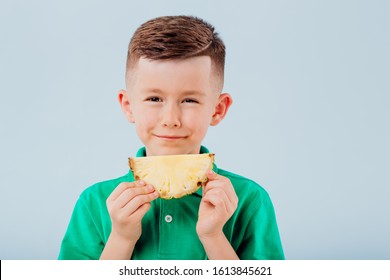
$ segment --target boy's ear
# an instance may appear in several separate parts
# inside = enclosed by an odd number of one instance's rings
[[[229,108],[232,104],[233,101],[231,97],[228,93],[223,93],[219,96],[215,109],[210,125],[213,126],[217,125],[218,124],[223,120],[226,115]]]
[[[120,104],[121,108],[127,119],[130,123],[134,123],[135,122],[132,110],[131,111],[130,101],[128,95],[126,91],[122,89],[121,91],[120,89],[118,96],[118,100]]]

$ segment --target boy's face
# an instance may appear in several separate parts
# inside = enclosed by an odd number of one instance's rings
[[[211,60],[208,55],[180,60],[149,60],[141,58],[131,71],[131,77],[127,78],[127,92],[122,90],[119,94],[119,100],[123,110],[129,121],[135,123],[137,133],[146,148],[147,155],[197,154],[200,150],[200,146],[209,126],[218,124],[224,117],[232,101],[228,94],[219,94],[218,87],[214,81],[215,75],[212,71]]]

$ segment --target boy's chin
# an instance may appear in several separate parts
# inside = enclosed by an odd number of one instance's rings
[[[181,147],[152,147],[150,148],[146,147],[146,155],[149,156],[157,156],[172,155],[191,154],[199,154],[200,148],[193,148],[189,147],[185,148]]]

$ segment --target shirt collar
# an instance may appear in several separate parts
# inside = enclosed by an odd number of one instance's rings
[[[136,154],[136,157],[145,157],[146,155],[146,149],[145,147],[141,147]],[[200,149],[200,154],[209,153],[209,149],[204,146],[201,146]],[[201,196],[202,196],[202,188],[199,188],[194,194]],[[218,173],[218,169],[216,164],[214,162],[213,167],[213,171],[216,173]],[[133,176],[131,169],[130,171],[131,175]]]
[[[143,147],[139,149],[136,154],[136,157],[145,157],[146,155],[146,149],[147,148]],[[199,152],[200,154],[209,153],[208,147],[207,149],[205,146],[201,146],[200,148],[200,152]]]

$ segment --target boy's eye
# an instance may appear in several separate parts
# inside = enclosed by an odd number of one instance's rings
[[[146,101],[157,102],[161,102],[162,101],[161,98],[157,97],[150,97],[146,99]]]
[[[188,99],[184,99],[183,102],[186,103],[197,103],[199,102],[193,99],[187,98]]]

